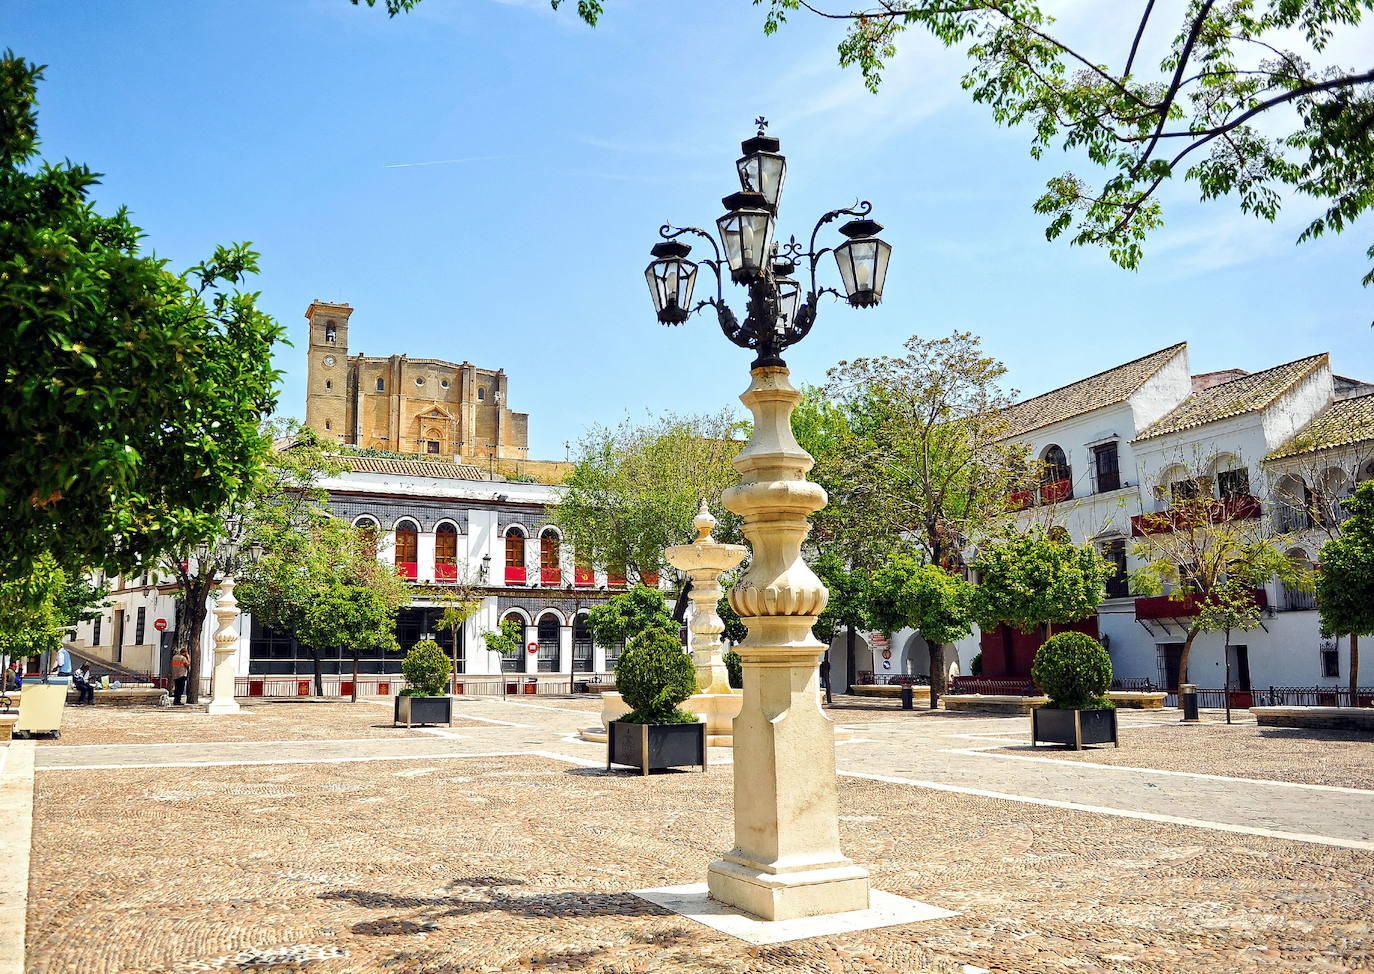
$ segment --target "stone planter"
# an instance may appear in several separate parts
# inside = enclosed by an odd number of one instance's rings
[[[1042,743],[1068,745],[1079,751],[1086,744],[1112,743],[1119,748],[1117,732],[1117,714],[1114,708],[1079,710],[1051,709],[1047,707],[1039,707],[1031,712],[1032,728],[1032,747]]]
[[[1018,716],[1030,713],[1048,702],[1048,697],[1042,696],[964,694],[946,694],[940,698],[939,703],[948,711],[961,711],[990,716]]]
[[[643,775],[648,775],[651,770],[665,770],[670,768],[699,765],[704,773],[707,765],[707,749],[704,723],[651,725],[612,721],[608,727],[607,770],[614,764],[627,765],[640,768]]]
[[[447,696],[406,696],[398,695],[395,699],[393,726],[404,722],[408,727],[418,724],[447,724],[451,726],[453,697]]]

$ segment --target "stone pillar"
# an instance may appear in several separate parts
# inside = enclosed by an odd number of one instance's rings
[[[789,420],[801,396],[790,384],[786,367],[768,366],[753,369],[750,387],[740,398],[754,416],[754,437],[734,462],[742,484],[723,493],[723,504],[744,518],[743,533],[754,549],[751,567],[730,592],[731,604],[750,631],[738,650],[743,662],[743,705],[734,725],[734,785],[735,847],[708,867],[708,884],[712,898],[770,921],[861,910],[869,907],[868,872],[840,854],[833,725],[820,709],[818,663],[824,648],[810,632],[829,597],[824,586],[799,555],[810,528],[806,516],[826,506],[825,490],[804,478],[814,461],[794,439]]]
[[[232,576],[226,576],[220,584],[220,594],[213,611],[219,625],[214,635],[214,651],[215,661],[212,674],[211,699],[206,709],[211,715],[238,713],[241,709],[234,696],[236,669],[236,654],[239,642],[237,623],[241,613],[233,593],[235,582]]]

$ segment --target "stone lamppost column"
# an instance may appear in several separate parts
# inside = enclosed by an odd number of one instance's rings
[[[227,575],[220,584],[220,594],[215,604],[214,613],[219,625],[214,635],[214,650],[215,660],[211,684],[212,698],[207,707],[208,714],[225,714],[238,713],[241,709],[234,696],[236,669],[235,657],[239,641],[237,624],[241,614],[233,591],[236,583],[231,575]]]
[[[829,599],[826,588],[799,555],[809,530],[808,515],[826,506],[825,490],[804,478],[814,462],[793,437],[790,417],[801,396],[790,383],[786,367],[767,365],[753,369],[750,387],[740,398],[754,415],[754,436],[734,462],[742,484],[723,493],[723,504],[743,517],[743,533],[754,549],[751,567],[730,592],[731,604],[750,631],[738,650],[743,662],[743,705],[734,723],[735,846],[707,870],[711,897],[769,921],[866,909],[869,905],[868,872],[840,853],[833,725],[820,708],[818,664],[824,648],[810,630]]]
[[[733,694],[722,657],[720,636],[724,631],[724,624],[716,610],[722,591],[719,576],[740,564],[747,553],[745,546],[721,544],[712,540],[711,533],[717,523],[703,500],[699,514],[692,521],[699,535],[691,544],[674,546],[664,549],[669,564],[687,573],[692,583],[690,595],[694,608],[691,625],[691,645],[697,676],[698,692],[704,694]]]

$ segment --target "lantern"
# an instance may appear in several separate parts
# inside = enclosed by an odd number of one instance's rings
[[[729,212],[717,220],[718,227],[733,281],[740,284],[748,284],[760,279],[772,252],[774,217],[763,194],[756,192],[739,192],[721,200]]]
[[[761,194],[770,208],[776,212],[781,194],[786,171],[786,159],[778,151],[780,144],[778,139],[761,134],[742,143],[741,147],[745,155],[736,162],[743,191]]]
[[[691,312],[691,301],[697,265],[685,259],[690,252],[690,246],[677,241],[664,241],[654,246],[650,251],[656,259],[650,263],[645,273],[659,323],[670,325],[680,324],[686,320]]]
[[[778,314],[776,326],[779,333],[784,333],[792,323],[795,317],[799,301],[800,291],[799,283],[790,276],[795,270],[795,263],[780,260],[773,264],[772,271],[777,297],[777,306]]]
[[[840,232],[849,239],[834,251],[848,301],[853,307],[872,307],[880,302],[892,246],[875,236],[883,229],[879,223],[866,219],[855,219],[841,227]]]

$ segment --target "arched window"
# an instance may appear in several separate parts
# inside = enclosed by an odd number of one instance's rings
[[[1332,467],[1323,472],[1314,493],[1313,515],[1318,524],[1324,527],[1332,527],[1340,523],[1348,516],[1344,506],[1345,501],[1352,496],[1352,488],[1348,475],[1341,469]]]
[[[418,570],[418,527],[413,521],[403,520],[397,523],[395,531],[394,562],[398,574],[405,579],[417,579]]]
[[[559,585],[561,581],[560,558],[560,539],[557,531],[552,528],[545,528],[540,535],[540,550],[541,584],[553,586]]]
[[[573,670],[577,672],[591,672],[593,668],[593,642],[587,621],[588,617],[585,612],[579,614],[574,618],[572,635],[573,641]]]
[[[560,621],[553,613],[547,613],[538,620],[537,633],[538,650],[537,657],[537,671],[542,672],[557,672],[559,661],[559,643]]]
[[[443,448],[443,434],[436,428],[431,428],[426,430],[423,439],[423,447],[426,453],[430,455],[440,455]]]
[[[333,344],[337,342],[337,328],[335,323],[331,320],[326,324],[324,332],[324,338],[325,342]]]
[[[435,534],[435,580],[440,581],[457,581],[457,529],[452,523],[444,522],[437,526]]]
[[[527,581],[525,563],[525,547],[526,539],[522,529],[516,526],[510,526],[505,533],[505,583],[510,584],[523,584]]]
[[[486,395],[486,389],[483,387],[478,387],[477,392],[477,398],[479,402],[485,401]]]
[[[524,663],[525,650],[524,643],[524,634],[526,630],[526,619],[517,612],[512,611],[502,617],[502,622],[512,620],[520,626],[520,645],[517,652],[508,655],[502,654],[500,664],[502,672],[524,672],[525,668]]]
[[[1314,497],[1300,476],[1289,474],[1280,479],[1275,492],[1276,510],[1275,514],[1279,531],[1287,533],[1306,530],[1314,525],[1312,514]]]
[[[1213,463],[1213,484],[1214,496],[1221,500],[1236,500],[1250,495],[1250,487],[1248,471],[1233,454],[1221,454]]]
[[[1043,451],[1041,458],[1041,477],[1040,500],[1042,504],[1055,503],[1072,497],[1072,483],[1071,472],[1066,455],[1063,449],[1057,445],[1052,444]]]
[[[366,550],[375,558],[377,554],[377,541],[379,533],[378,522],[370,516],[364,515],[355,521],[354,526],[362,533]]]

